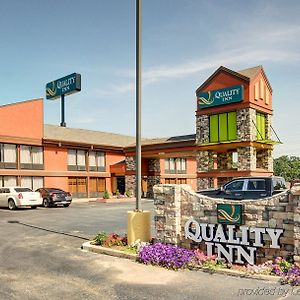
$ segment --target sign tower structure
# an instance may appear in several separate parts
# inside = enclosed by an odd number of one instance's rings
[[[225,182],[235,177],[246,176],[269,176],[273,174],[273,162],[272,153],[274,144],[279,143],[271,139],[274,132],[272,125],[272,88],[262,66],[247,69],[237,72],[221,66],[196,90],[197,103],[196,118],[197,169],[197,189],[216,188],[220,186]]]
[[[65,116],[65,95],[68,95],[81,91],[81,75],[77,73],[73,73],[71,74],[56,80],[50,82],[46,84],[46,99],[53,100],[57,99],[61,96],[61,121],[60,126],[65,127],[66,127]]]

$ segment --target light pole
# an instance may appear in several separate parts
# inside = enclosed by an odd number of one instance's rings
[[[142,59],[141,54],[142,38],[141,34],[142,20],[142,0],[136,0],[136,158],[136,190],[136,207],[134,211],[128,211],[128,243],[129,245],[133,243],[138,240],[146,242],[150,240],[151,238],[150,215],[150,211],[142,211],[141,208],[141,85],[142,87],[141,80],[141,63]]]
[[[142,63],[142,36],[141,32],[142,28],[142,0],[136,0],[136,211],[141,211],[141,81],[142,73],[141,75]]]

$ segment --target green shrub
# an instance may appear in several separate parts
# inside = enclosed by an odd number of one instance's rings
[[[125,194],[127,197],[131,197],[132,196],[131,192],[127,190],[125,193]]]
[[[107,233],[103,232],[101,232],[97,234],[94,240],[93,244],[98,245],[103,245],[103,243],[107,240],[108,236]]]
[[[107,193],[109,192],[105,190],[105,192],[103,194],[103,199],[109,199],[110,197],[109,193]]]

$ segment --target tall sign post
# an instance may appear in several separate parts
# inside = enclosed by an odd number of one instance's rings
[[[142,36],[141,32],[142,26],[142,0],[136,0],[136,158],[135,156],[136,162],[136,194],[136,207],[135,211],[128,211],[128,243],[129,245],[133,243],[137,240],[145,241],[149,241],[151,237],[150,222],[150,211],[142,211],[141,208],[141,85],[142,57],[141,53],[142,47]]]
[[[61,96],[61,121],[60,126],[65,127],[66,127],[65,116],[65,95],[68,95],[81,91],[81,75],[77,73],[73,73],[71,74],[56,80],[50,82],[46,84],[46,99],[53,100],[57,99]]]

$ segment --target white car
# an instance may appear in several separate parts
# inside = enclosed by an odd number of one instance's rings
[[[26,207],[30,206],[31,208],[35,208],[38,206],[42,205],[43,201],[42,197],[41,197],[40,193],[36,192],[33,192],[31,189],[22,187],[0,187],[0,206],[3,207],[7,207],[11,210],[13,210],[20,207]]]

